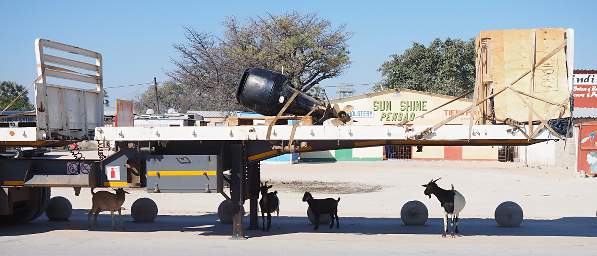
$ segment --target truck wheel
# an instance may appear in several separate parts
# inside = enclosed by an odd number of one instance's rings
[[[0,224],[10,224],[8,225],[21,224],[26,223],[34,220],[43,214],[44,211],[50,198],[50,188],[38,187],[33,188],[20,188],[23,189],[27,189],[29,196],[29,200],[14,202],[12,206],[13,206],[13,211],[11,215],[0,216]]]

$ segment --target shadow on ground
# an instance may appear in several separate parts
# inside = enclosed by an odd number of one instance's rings
[[[326,225],[321,225],[318,231],[313,231],[313,226],[309,225],[306,217],[280,216],[272,218],[272,228],[270,232],[264,232],[260,230],[245,230],[245,236],[252,237],[272,236],[297,233],[333,233],[367,235],[390,234],[421,234],[440,235],[443,224],[443,220],[439,218],[430,218],[425,226],[404,226],[399,218],[340,217],[341,224],[340,229],[331,229]],[[597,223],[594,217],[564,217],[559,219],[547,220],[524,220],[522,226],[517,228],[505,228],[497,227],[493,219],[473,218],[462,218],[460,226],[462,235],[467,236],[556,236],[579,237],[597,237]],[[133,223],[131,216],[124,216],[126,229],[122,232],[152,232],[163,231],[196,232],[200,236],[230,236],[232,229],[232,225],[220,224],[216,214],[206,214],[202,215],[159,215],[154,223]],[[88,230],[86,210],[75,209],[70,221],[64,222],[49,221],[43,217],[29,224],[0,227],[0,236],[16,236],[48,232],[58,230]],[[102,214],[98,219],[98,227],[88,232],[112,232],[110,215]],[[245,217],[244,223],[248,225],[248,218]]]

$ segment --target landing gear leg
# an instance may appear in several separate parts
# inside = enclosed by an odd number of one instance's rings
[[[244,149],[243,145],[239,144],[235,144],[230,146],[230,159],[232,163],[230,184],[231,194],[231,198],[233,205],[234,209],[233,224],[233,230],[231,239],[238,240],[245,239],[243,232],[243,226],[242,221],[244,213],[243,212],[243,206],[244,202],[243,193],[243,174],[245,169],[246,163],[244,155]]]
[[[258,202],[259,194],[260,172],[260,162],[253,162],[248,164],[248,180],[250,200],[250,218],[249,229],[254,230],[259,229]]]

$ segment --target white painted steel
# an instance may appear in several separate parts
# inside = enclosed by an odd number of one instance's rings
[[[33,142],[44,139],[42,133],[38,131],[38,128],[34,127],[17,127],[15,128],[0,128],[0,142]]]
[[[126,141],[196,141],[200,140],[211,141],[265,140],[268,126],[244,126],[218,127],[200,126],[198,127],[104,127],[96,128],[95,135],[95,140]],[[429,126],[416,126],[409,132],[403,127],[395,126],[356,125],[352,126],[298,126],[294,136],[295,140],[307,141],[324,140],[355,141],[390,140],[407,140],[427,128]],[[513,130],[509,125],[473,125],[471,140],[525,140],[526,138],[521,132]],[[423,140],[452,141],[460,141],[469,139],[468,126],[460,125],[444,125]],[[293,126],[283,125],[275,125],[272,130],[270,140],[289,140]],[[538,135],[536,140],[556,139],[545,130]]]

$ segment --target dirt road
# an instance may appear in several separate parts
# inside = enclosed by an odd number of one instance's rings
[[[75,197],[71,189],[53,189],[53,195],[61,195],[70,199],[75,210],[71,222],[50,222],[44,217],[28,225],[11,227],[0,227],[0,255],[78,255],[82,254],[101,255],[137,254],[142,255],[254,255],[273,254],[296,255],[330,254],[357,255],[407,254],[412,255],[559,255],[594,255],[597,250],[597,201],[593,197],[597,192],[597,179],[577,177],[572,170],[527,168],[514,164],[479,162],[434,162],[388,161],[384,162],[350,162],[319,164],[277,165],[262,165],[262,180],[269,180],[279,192],[281,203],[281,216],[273,219],[271,232],[247,231],[248,241],[229,241],[231,226],[218,223],[215,210],[222,198],[219,194],[151,194],[137,190],[132,191],[124,205],[128,210],[136,198],[149,197],[157,202],[160,213],[155,223],[147,224],[134,223],[126,210],[126,232],[111,231],[109,214],[100,216],[100,227],[88,232],[86,210],[90,205],[89,190],[83,190],[81,196]],[[443,212],[436,199],[426,197],[421,186],[432,178],[442,177],[438,184],[447,189],[451,184],[466,197],[467,204],[461,215],[462,237],[442,239],[441,234]],[[338,230],[323,227],[315,233],[305,218],[306,204],[300,200],[304,190],[309,190],[317,197],[341,197],[339,212],[342,227]],[[497,228],[493,218],[495,206],[507,200],[518,202],[524,208],[525,220],[520,228]],[[418,200],[426,204],[429,210],[430,219],[425,226],[417,227],[403,226],[399,218],[402,205],[409,200]]]

